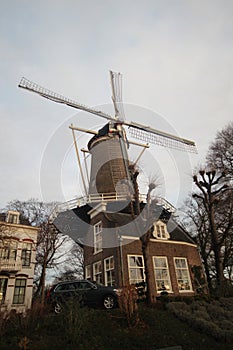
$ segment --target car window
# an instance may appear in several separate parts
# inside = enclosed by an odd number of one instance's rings
[[[91,287],[90,283],[83,281],[84,282],[80,282],[80,288],[83,289],[91,289]]]
[[[74,287],[76,290],[81,289],[80,282],[75,282],[74,285]]]
[[[73,283],[69,283],[67,284],[63,284],[59,285],[56,289],[56,291],[63,291],[74,290],[75,288],[75,287]]]
[[[75,282],[75,288],[78,289],[82,289],[80,290],[85,289],[91,289],[91,284],[85,281],[80,281],[82,282]]]

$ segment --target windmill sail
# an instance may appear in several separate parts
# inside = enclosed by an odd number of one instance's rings
[[[111,121],[116,121],[116,118],[115,118],[104,112],[96,110],[87,106],[80,104],[73,100],[65,97],[57,93],[51,91],[23,77],[18,85],[19,87],[36,93],[43,97],[58,103],[65,104],[71,107],[78,109],[83,110],[92,114],[102,117]]]
[[[116,118],[123,122],[124,120],[125,122],[125,115],[123,106],[122,93],[122,74],[111,71],[110,72],[111,83],[112,93],[112,100],[114,105],[115,113]]]
[[[197,153],[197,151],[196,146],[194,142],[177,136],[172,134],[167,133],[156,129],[133,122],[127,123],[129,122],[125,122],[125,125],[129,126],[129,132],[131,136],[142,141],[143,141],[161,146],[179,150],[183,151],[187,151],[193,153]]]
[[[121,125],[125,125],[129,127],[130,134],[137,139],[158,145],[175,149],[196,153],[197,152],[196,147],[194,142],[150,127],[134,122],[129,122],[125,121],[122,98],[122,77],[120,73],[115,73],[111,71],[110,73],[111,77],[112,95],[115,111],[115,117],[112,116],[104,112],[94,109],[78,103],[77,102],[40,86],[24,78],[21,79],[19,86],[20,87],[38,94],[55,102],[65,104],[71,107],[82,110],[87,112],[104,118],[121,126],[120,132],[123,136],[124,131]],[[125,154],[125,147],[120,139],[121,146],[123,149],[123,154]]]

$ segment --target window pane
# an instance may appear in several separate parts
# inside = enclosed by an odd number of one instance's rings
[[[128,256],[129,268],[129,276],[130,284],[134,284],[136,283],[145,281],[144,270],[144,264],[143,257],[141,256]]]
[[[94,226],[94,253],[97,253],[102,250],[102,223],[100,222],[95,225]]]
[[[89,264],[87,267],[86,265],[85,272],[85,277],[86,279],[90,279],[91,277],[91,267]]]
[[[93,266],[93,271],[94,275],[93,278],[96,282],[101,283],[102,283],[102,266],[101,261],[96,262]]]
[[[130,259],[130,266],[134,267],[132,266],[138,267],[142,267],[143,265],[142,257],[131,256]]]
[[[186,258],[176,258],[175,261],[176,272],[178,287],[180,291],[191,290],[191,282]]]
[[[26,279],[16,279],[15,286],[13,301],[13,304],[23,304],[24,302],[26,287]]]
[[[155,270],[155,273],[156,279],[161,279],[162,277],[162,275],[161,270]]]
[[[156,257],[154,258],[155,264],[155,266],[158,267],[165,267],[166,269],[167,265],[166,262],[166,258],[162,257]]]
[[[114,258],[112,257],[108,257],[110,258],[106,258],[104,262],[105,270],[105,285],[109,286],[113,286],[115,284],[115,280],[114,263]]]
[[[6,278],[0,278],[0,304],[4,303],[5,296],[6,292],[8,279]]]
[[[166,291],[171,291],[171,285],[169,271],[166,257],[154,257],[153,259],[154,263],[155,275],[156,285],[157,291],[163,291],[168,290]]]
[[[129,264],[131,267],[136,266],[136,257],[132,257],[132,255],[129,259]]]

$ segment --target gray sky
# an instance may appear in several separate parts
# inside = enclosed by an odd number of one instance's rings
[[[172,132],[196,142],[199,153],[190,157],[152,146],[140,163],[145,180],[159,171],[162,185],[161,194],[175,205],[179,204],[191,188],[191,175],[193,166],[202,163],[210,142],[214,139],[216,132],[232,120],[233,90],[233,1],[198,0],[192,1],[146,0],[90,1],[56,0],[25,1],[1,1],[0,24],[1,55],[0,66],[0,135],[1,139],[0,156],[0,209],[13,199],[25,200],[33,197],[45,200],[68,200],[82,193],[70,131],[68,127],[71,122],[82,127],[97,128],[104,124],[104,120],[46,100],[35,94],[29,93],[17,87],[22,75],[41,85],[92,107],[97,106],[106,112],[113,113],[108,69],[123,73],[123,100],[127,103],[126,110],[127,119]],[[84,147],[89,137],[79,135],[79,147]],[[184,178],[186,182],[185,188],[180,188]]]

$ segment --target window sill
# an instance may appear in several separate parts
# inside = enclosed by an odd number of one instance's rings
[[[97,255],[97,254],[102,252],[103,250],[102,248],[101,250],[94,252],[93,251],[93,255]]]

